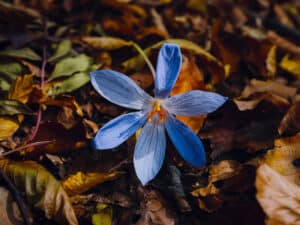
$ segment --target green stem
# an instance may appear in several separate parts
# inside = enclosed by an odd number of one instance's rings
[[[139,45],[134,42],[131,42],[131,45],[141,54],[149,68],[154,78],[155,76],[155,70],[151,62],[148,57],[145,53],[140,47]]]

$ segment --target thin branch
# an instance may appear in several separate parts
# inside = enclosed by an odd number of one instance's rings
[[[30,147],[34,147],[36,146],[48,144],[54,142],[52,141],[39,141],[41,142],[36,142],[25,145],[14,149],[10,151],[4,153],[0,155],[0,157],[4,157],[14,153]]]
[[[30,224],[26,210],[26,207],[22,197],[20,195],[18,191],[12,182],[9,178],[4,172],[4,171],[0,169],[0,175],[1,177],[4,181],[7,186],[7,187],[12,194],[17,204],[24,222],[25,225],[30,225]]]

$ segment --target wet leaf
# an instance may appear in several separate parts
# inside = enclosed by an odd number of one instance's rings
[[[111,225],[112,223],[112,218],[113,214],[112,207],[108,205],[104,204],[98,204],[96,208],[97,213],[93,214],[92,217],[92,221],[93,225]]]
[[[53,96],[57,95],[71,92],[76,90],[79,88],[80,88],[90,81],[90,79],[89,75],[85,72],[78,72],[80,73],[76,73],[70,77],[67,78],[63,80],[57,81],[53,81],[48,83],[47,86],[47,93],[49,96]]]
[[[66,55],[71,51],[72,45],[71,41],[69,40],[65,40],[63,41],[58,45],[54,54],[54,55],[49,58],[48,61],[51,62],[55,61]]]
[[[1,116],[6,115],[26,114],[33,114],[33,111],[25,105],[17,101],[13,100],[0,100],[0,114]]]
[[[19,127],[19,121],[12,117],[0,117],[0,141],[4,140],[8,138],[14,134],[17,130]]]
[[[104,182],[116,179],[119,175],[120,174],[115,172],[109,173],[89,173],[77,172],[76,174],[72,175],[62,182],[63,187],[68,194],[69,195],[75,195],[83,193],[100,184]]]
[[[37,61],[41,60],[41,57],[31,49],[29,48],[24,48],[20,49],[7,49],[0,52],[0,56],[7,56],[15,58],[19,58],[26,59],[30,60]]]
[[[25,194],[26,201],[35,208],[45,211],[45,216],[49,219],[53,219],[62,224],[77,225],[78,223],[73,209],[68,196],[59,181],[58,181],[43,167],[33,161],[29,161],[17,162],[5,159],[0,161],[0,167],[10,178],[16,187]]]
[[[81,72],[85,71],[90,67],[91,63],[91,58],[83,54],[82,54],[75,57],[71,57],[60,60],[55,66],[55,67],[49,79],[50,80],[52,80],[56,78],[66,76],[70,76],[77,72]]]
[[[256,197],[258,201],[262,207],[267,216],[266,223],[268,225],[298,225],[299,223],[300,214],[299,210],[300,204],[300,188],[296,185],[278,173],[266,164],[264,164],[259,167],[257,171],[256,184],[255,184],[257,191]]]

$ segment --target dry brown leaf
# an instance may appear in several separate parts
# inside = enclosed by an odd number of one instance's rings
[[[291,182],[283,176],[278,173],[267,165],[263,163],[257,170],[256,182],[255,187],[256,185],[257,192],[256,196],[258,201],[262,207],[267,216],[266,223],[268,225],[300,225],[300,187]]]
[[[64,180],[62,184],[64,189],[67,193],[69,196],[80,194],[87,191],[96,186],[104,182],[116,179],[120,174],[116,172],[106,173],[88,173],[78,172],[75,174],[70,176],[65,180]]]
[[[75,215],[74,211],[70,202],[68,196],[59,182],[43,167],[33,161],[27,161],[17,162],[5,159],[0,160],[0,167],[8,176],[19,190],[25,193],[26,201],[34,207],[41,210],[45,211],[45,216],[49,219],[53,219],[61,224],[78,225],[77,219]]]
[[[175,84],[174,87],[171,92],[171,96],[178,94],[184,93],[188,91],[199,89],[205,89],[203,72],[199,69],[196,63],[194,58],[190,58],[184,57],[184,59],[180,73],[178,79]],[[191,117],[181,116],[177,116],[176,118],[185,124],[189,127],[196,133],[198,133],[203,124],[206,117],[206,115],[202,115],[198,116]]]
[[[154,190],[144,190],[144,201],[141,202],[141,219],[135,224],[138,225],[150,225],[154,224],[161,225],[177,225],[178,221],[175,213],[169,206],[166,201],[163,197],[158,191]]]
[[[298,101],[293,105],[291,106],[283,118],[278,128],[278,131],[281,135],[287,132],[300,132],[300,101]]]
[[[284,176],[290,181],[299,185],[300,185],[300,168],[295,166],[294,167],[293,161],[300,158],[300,132],[296,135],[291,137],[285,138],[276,139],[274,142],[274,149],[268,151],[263,160],[263,162],[267,164],[276,171]]]

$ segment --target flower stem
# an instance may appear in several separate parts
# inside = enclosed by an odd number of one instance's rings
[[[132,46],[141,54],[149,68],[153,76],[154,79],[155,77],[155,70],[151,62],[148,57],[138,44],[134,43],[136,42],[131,42]]]

